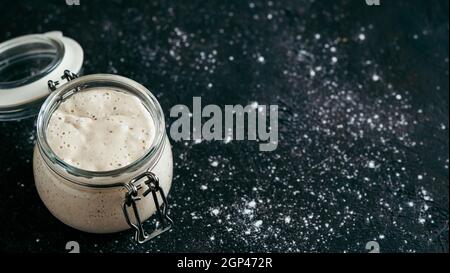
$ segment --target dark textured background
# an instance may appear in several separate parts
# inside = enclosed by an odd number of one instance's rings
[[[131,231],[102,236],[82,233],[63,225],[49,213],[39,199],[33,182],[31,157],[35,138],[34,120],[0,123],[0,251],[61,252],[69,239],[79,241],[82,252],[219,252],[223,251],[284,252],[364,252],[366,242],[373,240],[379,242],[382,252],[448,252],[449,165],[448,144],[449,75],[448,70],[449,34],[448,1],[381,1],[381,7],[368,7],[363,0],[332,1],[306,0],[281,1],[82,1],[80,7],[68,7],[63,0],[48,1],[2,0],[0,4],[0,41],[26,34],[60,30],[80,43],[85,51],[84,73],[115,73],[132,78],[153,90],[165,111],[167,123],[170,107],[180,103],[191,105],[193,96],[202,96],[203,104],[280,104],[280,145],[275,152],[260,153],[256,142],[174,142],[175,179],[169,199],[172,205],[170,213],[177,226],[171,232],[145,245],[134,246]]]

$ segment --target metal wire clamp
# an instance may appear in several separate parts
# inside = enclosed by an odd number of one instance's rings
[[[135,236],[135,241],[142,244],[156,237],[169,230],[173,227],[173,222],[167,214],[168,210],[168,204],[163,190],[160,186],[158,177],[154,174],[150,172],[145,172],[136,177],[127,184],[124,185],[128,192],[125,195],[125,200],[123,206],[123,211],[127,224],[136,231]],[[143,224],[137,206],[137,202],[151,193],[156,208],[157,216],[157,222],[155,228],[148,234],[144,229]],[[138,196],[138,191],[142,188],[141,184],[137,185],[137,182],[146,177],[144,184],[148,187],[141,196]],[[132,222],[127,208],[132,207],[136,223]],[[162,204],[159,203],[157,192],[162,200]]]

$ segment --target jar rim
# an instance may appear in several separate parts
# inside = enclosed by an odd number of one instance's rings
[[[37,121],[37,139],[38,147],[44,159],[52,170],[61,175],[61,170],[77,177],[90,178],[97,178],[116,177],[126,173],[134,172],[140,169],[151,161],[150,165],[155,164],[158,160],[164,145],[165,127],[164,115],[161,106],[155,97],[147,88],[133,80],[122,76],[110,74],[93,74],[91,75],[83,76],[70,81],[51,93],[42,106],[39,113]],[[155,124],[155,134],[152,143],[146,153],[136,160],[127,165],[117,169],[106,171],[91,171],[78,168],[69,164],[56,155],[50,147],[47,141],[47,128],[50,118],[61,102],[70,96],[85,89],[112,87],[113,86],[123,91],[128,92],[133,94],[140,98],[146,108],[152,117]],[[68,181],[88,187],[106,187],[119,186],[124,184],[110,183],[79,183],[72,180]],[[52,165],[60,167],[52,169]]]

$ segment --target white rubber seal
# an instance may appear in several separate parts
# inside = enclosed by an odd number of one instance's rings
[[[77,42],[67,37],[64,37],[62,32],[56,31],[42,34],[37,34],[22,36],[6,42],[7,43],[17,39],[24,39],[39,36],[48,37],[62,42],[64,46],[64,55],[58,66],[48,74],[37,80],[28,84],[9,89],[0,89],[0,113],[2,108],[5,109],[12,108],[27,104],[41,99],[49,95],[48,85],[47,84],[49,80],[60,81],[65,70],[69,70],[74,73],[78,73],[81,69],[83,61],[84,55],[83,49],[81,47]]]

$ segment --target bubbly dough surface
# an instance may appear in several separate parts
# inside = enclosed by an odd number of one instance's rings
[[[54,153],[68,164],[81,169],[91,171],[108,171],[127,166],[142,156],[149,150],[154,138],[154,120],[139,98],[134,95],[114,90],[101,89],[83,91],[73,95],[60,104],[51,117],[47,129],[47,141]]]

